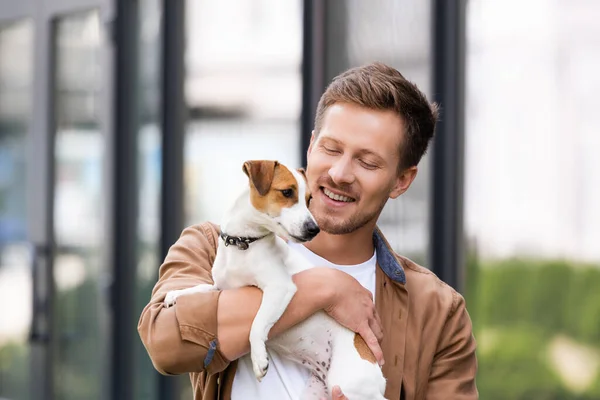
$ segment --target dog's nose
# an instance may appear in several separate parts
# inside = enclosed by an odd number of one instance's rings
[[[320,231],[320,229],[316,223],[312,220],[307,220],[304,225],[304,229],[309,235],[313,237],[317,235]]]

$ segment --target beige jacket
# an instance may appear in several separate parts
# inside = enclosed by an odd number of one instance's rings
[[[381,344],[386,362],[382,369],[388,381],[386,395],[387,399],[468,400],[479,398],[475,380],[477,367],[475,339],[472,334],[472,326],[463,297],[428,270],[393,252],[379,230],[374,233],[374,242],[377,250],[376,303],[383,327],[384,338]],[[168,291],[192,286],[201,283],[212,283],[211,268],[216,252],[219,228],[210,222],[186,228],[179,239],[171,248],[159,272],[159,278],[149,303],[142,312],[138,326],[138,332],[157,370],[166,375],[189,373],[196,400],[230,399],[237,361],[228,361],[220,352],[217,337],[217,305],[220,292],[204,293],[181,297],[175,307],[163,308],[162,301]]]

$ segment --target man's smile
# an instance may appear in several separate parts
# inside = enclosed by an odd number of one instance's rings
[[[333,200],[341,202],[353,202],[356,200],[355,199],[349,196],[341,194],[335,193],[331,190],[327,188],[323,187],[322,186],[323,193],[328,197]]]

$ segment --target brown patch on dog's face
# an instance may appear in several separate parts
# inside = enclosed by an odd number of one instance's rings
[[[293,174],[285,167],[275,161],[262,161],[247,161],[244,165],[244,170],[250,178],[251,188],[250,196],[252,205],[258,210],[271,216],[278,216],[283,208],[291,207],[298,202],[298,184]]]
[[[368,361],[372,363],[376,363],[376,359],[374,355],[366,343],[362,336],[357,333],[355,333],[354,341],[354,345],[358,352],[361,358]]]

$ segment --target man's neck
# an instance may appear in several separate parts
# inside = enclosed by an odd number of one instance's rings
[[[314,253],[327,260],[335,264],[342,265],[354,265],[362,263],[368,260],[373,256],[374,250],[373,237],[374,227],[368,226],[364,226],[358,230],[349,234],[339,235],[333,235],[322,231],[314,239],[309,242],[305,243],[305,246]]]

